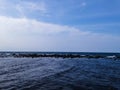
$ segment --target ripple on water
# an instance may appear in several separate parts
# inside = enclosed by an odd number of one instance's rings
[[[33,58],[35,59],[29,58],[13,58],[9,59],[4,59],[0,60],[0,89],[7,90],[119,90],[120,88],[120,61],[109,60],[101,59],[87,59],[83,58],[79,59],[71,59],[65,58],[67,59],[57,58]]]

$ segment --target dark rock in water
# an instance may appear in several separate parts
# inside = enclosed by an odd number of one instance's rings
[[[11,53],[13,52],[9,53],[11,52],[7,53],[9,52],[5,53],[6,52],[2,53],[1,51],[0,56],[2,58],[8,57],[23,58],[38,58],[45,57],[60,58],[83,58],[94,59],[92,58],[97,59],[104,58],[116,60],[120,60],[120,54],[115,53],[117,54],[113,53],[114,54],[107,53],[105,54],[101,53],[95,54],[97,53],[92,54],[94,53],[90,53],[86,54],[88,53],[85,54],[84,52],[85,55],[82,54],[84,53],[36,53],[38,52],[34,53],[30,53],[18,52]]]

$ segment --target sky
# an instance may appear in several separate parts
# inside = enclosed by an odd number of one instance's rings
[[[0,51],[48,51],[79,52],[120,52],[120,0],[0,0]]]

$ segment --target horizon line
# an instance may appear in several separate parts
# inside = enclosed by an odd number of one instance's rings
[[[16,51],[0,51],[0,53],[3,52],[19,52],[17,53],[22,52],[26,52],[27,53],[31,52],[40,53],[38,52],[44,53],[48,53],[46,52],[50,53],[54,52],[53,53],[55,52],[60,53],[120,53],[120,52],[116,52],[112,51],[114,52],[110,51],[111,52],[105,51],[99,51],[101,52],[97,51],[27,51],[29,50],[25,51],[18,51],[14,50]]]

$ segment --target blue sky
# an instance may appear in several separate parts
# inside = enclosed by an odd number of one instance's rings
[[[5,51],[59,51],[77,51],[88,52],[86,51],[95,52],[120,52],[120,9],[119,11],[120,5],[120,0],[10,0],[0,0],[0,41],[1,45],[0,46],[0,50]]]

